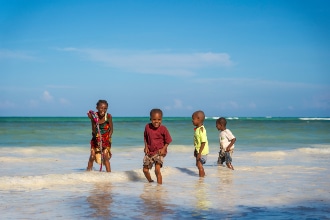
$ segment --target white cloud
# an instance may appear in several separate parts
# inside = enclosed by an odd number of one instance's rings
[[[53,101],[53,95],[52,97],[48,91],[44,91],[42,95],[42,100],[47,101],[45,102],[49,102]]]
[[[60,98],[59,100],[60,104],[66,105],[71,103],[70,102],[70,101],[64,98]]]
[[[188,105],[184,105],[182,101],[179,99],[174,99],[174,101],[173,105],[169,106],[165,106],[165,109],[168,110],[174,110],[172,109],[179,110],[191,110],[192,108],[192,107]]]
[[[0,108],[3,109],[8,109],[16,107],[16,104],[10,101],[6,100],[4,101],[0,101]]]
[[[218,103],[219,108],[222,110],[234,109],[238,109],[240,107],[238,103],[235,101],[223,101],[225,102]]]
[[[0,59],[8,59],[25,60],[37,60],[37,58],[28,54],[27,52],[18,51],[6,50],[0,50]]]
[[[252,103],[248,103],[250,104],[248,105],[250,109],[256,109],[257,107],[257,106],[254,102],[250,102]]]
[[[304,104],[306,108],[314,108],[326,110],[330,110],[330,93],[325,94],[317,95],[313,97],[312,96],[310,100],[304,100]]]
[[[73,47],[68,47],[66,48],[56,48],[56,50],[63,51],[78,51],[78,49]]]
[[[56,89],[71,89],[76,88],[74,86],[64,85],[46,85],[47,88]]]
[[[238,103],[234,101],[231,101],[228,103],[230,107],[234,109],[238,109],[239,108],[239,104]]]
[[[103,63],[108,66],[128,71],[147,74],[177,75],[183,76],[192,75],[200,68],[215,67],[226,67],[234,65],[227,53],[214,53],[210,52],[202,53],[174,53],[159,51],[134,51],[112,50],[88,49],[67,48],[57,49],[59,50],[69,52],[76,52],[90,60]]]
[[[175,99],[174,102],[174,108],[179,109],[181,109],[183,106],[182,101],[178,99]]]
[[[39,102],[36,100],[29,100],[28,103],[28,107],[33,108],[35,108],[39,106]]]
[[[194,79],[193,82],[202,84],[209,83],[217,84],[223,86],[227,86],[231,87],[234,85],[241,87],[265,88],[274,88],[279,89],[279,88],[283,89],[285,88],[294,89],[292,88],[301,89],[308,89],[326,87],[321,85],[297,82],[289,82],[273,80],[269,80],[254,78],[197,78],[199,79]]]

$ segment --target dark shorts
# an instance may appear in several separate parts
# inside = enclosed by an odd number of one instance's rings
[[[224,163],[225,161],[225,151],[223,150],[222,149],[219,153],[217,164],[219,165]]]

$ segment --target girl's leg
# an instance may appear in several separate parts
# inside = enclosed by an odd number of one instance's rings
[[[103,152],[104,158],[104,162],[106,169],[107,172],[111,172],[110,159],[110,154],[111,154],[108,149],[105,149]]]
[[[91,149],[91,153],[89,158],[88,165],[86,170],[89,171],[91,171],[93,167],[93,165],[95,158],[95,153],[94,149]]]

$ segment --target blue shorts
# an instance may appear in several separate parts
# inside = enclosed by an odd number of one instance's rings
[[[232,155],[233,151],[228,151],[230,152],[225,152],[225,158],[226,164],[231,163],[232,163]]]
[[[207,160],[207,155],[201,155],[201,157],[199,161],[203,164],[205,164]]]

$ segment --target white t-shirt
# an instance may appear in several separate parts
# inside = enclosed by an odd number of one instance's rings
[[[224,149],[225,150],[230,143],[232,139],[236,138],[235,137],[229,129],[227,129],[223,131],[220,131],[219,136],[220,145],[221,149]],[[232,150],[234,149],[234,145],[232,145],[230,149]]]

